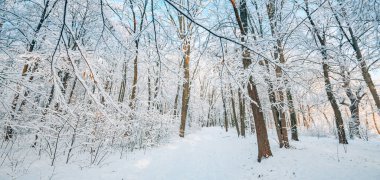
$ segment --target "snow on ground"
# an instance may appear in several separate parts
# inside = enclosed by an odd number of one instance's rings
[[[279,149],[273,135],[270,135],[271,146],[274,156],[259,163],[257,161],[257,155],[256,136],[250,135],[246,138],[237,138],[236,131],[226,133],[220,128],[205,128],[192,132],[183,139],[174,137],[166,144],[155,148],[129,153],[128,158],[121,159],[116,155],[108,159],[103,166],[82,169],[74,165],[61,165],[54,168],[48,166],[46,162],[37,162],[31,166],[28,173],[18,179],[61,179],[67,180],[71,179],[90,180],[101,179],[110,180],[115,179],[122,180],[152,180],[156,179],[171,180],[208,180],[273,179],[349,179],[380,179],[380,142],[375,140],[369,141],[358,140],[349,141],[349,145],[338,145],[337,140],[333,138],[323,138],[300,136],[301,142],[291,142],[292,149]],[[0,179],[7,177],[0,174]]]

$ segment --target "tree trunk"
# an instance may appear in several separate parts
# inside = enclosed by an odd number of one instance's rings
[[[151,103],[152,99],[151,86],[151,80],[149,70],[148,71],[148,80],[147,84],[148,88],[148,110],[150,110]]]
[[[293,102],[293,98],[291,94],[290,89],[287,89],[287,96],[289,107],[290,116],[291,128],[291,136],[292,140],[299,141],[298,136],[297,123],[297,119],[295,111]]]
[[[72,99],[76,85],[78,79],[79,78],[75,77],[72,87],[72,88],[69,95],[68,103],[69,105],[72,101]]]
[[[283,88],[278,88],[279,90],[277,91],[279,99],[279,104],[277,107],[279,114],[279,120],[278,118],[279,126],[281,131],[282,139],[285,148],[289,148],[289,143],[287,130],[286,123],[285,113],[284,108],[285,104],[284,101],[284,97]],[[279,68],[277,65],[276,72],[277,70],[277,78],[282,78],[280,77],[283,75],[278,75],[280,72],[279,73]],[[281,73],[282,74],[282,71]]]
[[[177,117],[178,113],[178,104],[180,89],[180,83],[178,82],[176,94],[175,98],[173,111],[174,111],[173,113],[174,117]],[[183,62],[184,61],[181,61],[179,67],[180,70]]]
[[[279,118],[279,114],[278,110],[276,106],[275,93],[273,90],[273,86],[269,79],[267,77],[266,79],[268,86],[268,94],[271,105],[271,109],[273,117],[273,122],[274,120],[275,127],[279,142],[279,146],[281,149],[284,145],[284,142],[282,136],[282,135]]]
[[[349,123],[349,135],[352,140],[354,137],[361,138],[360,132],[359,129],[360,124],[359,113],[359,107],[361,98],[365,95],[363,94],[361,97],[359,94],[361,90],[361,87],[356,93],[356,94],[353,93],[351,88],[350,87],[350,73],[344,70],[342,71],[343,75],[343,87],[345,88],[345,92],[350,101],[349,109],[351,114],[351,117]]]
[[[125,62],[124,61],[123,66],[122,73],[123,71],[122,79],[119,92],[118,100],[119,102],[123,102],[124,100],[125,93],[126,89],[127,75],[127,63]]]
[[[237,132],[239,138],[240,135],[239,124],[238,124],[236,112],[235,105],[233,90],[232,89],[230,85],[231,100],[232,112],[232,116],[231,116],[235,125]]]
[[[307,123],[308,121],[308,126],[310,129],[310,124],[313,123],[312,110],[312,106],[308,105],[307,106],[308,118]]]
[[[134,74],[133,79],[132,90],[130,100],[130,104],[128,105],[132,108],[130,109],[135,109],[136,103],[136,93],[138,77],[138,48],[139,44],[138,41],[135,41],[135,45],[137,49],[136,50],[136,55],[134,59]]]
[[[327,55],[325,51],[324,53],[323,72],[325,84],[325,88],[327,95],[329,101],[333,109],[335,116],[335,120],[337,128],[338,136],[340,145],[341,144],[348,144],[345,133],[342,115],[336,100],[334,96],[332,90],[332,86],[329,77],[329,67],[326,63],[325,60],[327,59]]]
[[[111,86],[111,82],[108,80],[107,80],[104,88],[104,92],[107,92],[108,88],[109,90]],[[100,100],[101,104],[103,104],[104,106],[106,98],[105,96],[101,96],[101,102]]]
[[[351,139],[354,139],[354,137],[360,138],[360,139],[362,138],[360,134],[359,125],[360,127],[359,112],[359,102],[352,102],[349,108],[351,113],[351,118],[349,122],[349,134]]]
[[[369,74],[367,65],[364,59],[363,58],[360,48],[359,48],[357,40],[352,31],[351,27],[349,27],[349,31],[352,37],[352,41],[353,49],[355,50],[356,54],[357,61],[359,62],[363,78],[367,85],[367,86],[369,89],[377,108],[377,112],[380,116],[380,100],[379,96],[372,79],[370,74]]]
[[[380,129],[377,124],[376,119],[376,112],[372,111],[372,119],[374,123],[375,128],[378,134],[380,134]],[[373,110],[373,106],[372,103],[369,103],[372,110]]]
[[[183,69],[184,67],[184,78],[185,82],[183,84],[182,103],[181,114],[181,122],[180,126],[179,135],[180,137],[184,137],[185,131],[186,121],[188,110],[188,104],[190,96],[190,43],[188,39],[185,39],[184,45],[183,46],[183,50],[185,54],[184,57],[184,64]]]
[[[376,129],[378,134],[380,134],[380,129],[377,124],[376,121],[375,114],[373,111],[372,116],[372,118],[374,122],[375,129]]]
[[[246,116],[245,107],[245,101],[243,96],[242,95],[240,87],[238,90],[239,106],[240,122],[240,124],[241,136],[245,137],[245,114]]]
[[[173,109],[174,112],[173,113],[174,117],[177,117],[178,111],[177,113],[178,109],[178,103],[179,97],[180,85],[178,85],[176,94],[174,104],[174,111]]]
[[[222,101],[223,107],[224,121],[225,131],[228,132],[228,122],[227,111],[225,99],[224,95],[223,86],[221,86]]]
[[[278,118],[279,125],[281,132],[281,137],[285,148],[289,148],[290,147],[289,144],[287,129],[286,124],[285,111],[283,110],[284,106],[284,94],[282,90],[279,90],[278,92],[280,104],[278,105],[281,107],[277,107],[279,115],[279,120]]]
[[[262,157],[267,158],[272,155],[268,139],[267,131],[264,118],[264,115],[260,108],[261,106],[256,86],[253,81],[252,75],[249,79],[248,89],[248,93],[251,100],[250,103],[252,110],[253,113],[256,130],[257,139],[258,147],[258,162],[261,162]]]

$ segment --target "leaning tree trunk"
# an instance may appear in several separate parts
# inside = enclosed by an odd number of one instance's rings
[[[332,90],[332,86],[329,77],[329,66],[327,63],[328,56],[326,48],[326,39],[325,34],[321,35],[319,33],[309,11],[308,2],[307,0],[304,0],[306,7],[305,11],[314,31],[314,33],[319,42],[321,46],[320,52],[321,52],[323,58],[322,61],[322,66],[325,85],[325,88],[328,99],[332,107],[334,112],[338,135],[339,141],[339,143],[344,144],[348,144],[345,133],[344,128],[343,119],[336,100],[333,94]]]
[[[355,49],[357,61],[359,62],[360,67],[364,81],[366,82],[367,86],[369,89],[377,108],[377,112],[380,116],[380,98],[376,89],[373,81],[370,74],[369,73],[367,65],[364,59],[363,58],[362,53],[358,45],[357,39],[356,38],[353,34],[351,27],[349,27],[349,31],[352,37],[352,44],[354,51]]]
[[[327,55],[325,51],[323,54],[325,54],[323,65],[323,72],[325,85],[325,89],[327,94],[328,99],[333,109],[335,116],[335,120],[337,128],[338,136],[340,145],[341,144],[348,144],[345,133],[342,115],[336,100],[334,96],[332,90],[332,86],[329,77],[329,67],[327,63],[324,61],[327,59]]]
[[[377,123],[376,120],[375,112],[372,112],[372,119],[374,123],[375,128],[378,134],[380,134],[380,128],[379,128]],[[371,103],[370,104],[372,110],[373,108],[373,107]]]
[[[347,35],[341,22],[338,16],[338,13],[335,12],[329,1],[329,3],[330,7],[334,14],[334,16],[337,22],[338,22],[338,26],[341,30],[354,51],[355,51],[357,61],[358,61],[362,74],[363,78],[369,89],[374,101],[377,108],[377,112],[380,116],[380,98],[373,81],[370,74],[368,70],[368,67],[364,59],[360,48],[358,42],[358,37],[356,36],[355,35],[350,23],[346,22],[346,27],[348,27],[349,35],[350,36]],[[345,13],[345,11],[343,8],[343,12]]]

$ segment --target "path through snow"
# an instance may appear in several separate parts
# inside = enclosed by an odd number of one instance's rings
[[[259,163],[256,160],[257,153],[256,136],[250,135],[246,138],[237,138],[235,131],[226,133],[220,128],[205,128],[187,135],[184,139],[173,138],[170,143],[149,150],[130,153],[127,159],[119,159],[115,157],[107,159],[107,164],[101,167],[88,168],[81,170],[73,165],[56,168],[52,179],[76,179],[80,180],[91,179],[103,179],[107,180],[116,179],[132,180],[136,179],[151,180],[157,179],[170,180],[207,180],[274,179],[360,179],[371,180],[380,179],[380,141],[371,141],[367,142],[360,140],[352,141],[346,146],[338,145],[336,139],[330,138],[321,138],[301,136],[301,142],[291,142],[292,149],[279,149],[273,138],[271,140],[271,146],[274,156]],[[46,166],[32,166],[29,173],[20,179],[47,179],[51,174]]]

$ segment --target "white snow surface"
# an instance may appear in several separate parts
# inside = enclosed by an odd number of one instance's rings
[[[205,128],[190,132],[185,138],[173,137],[168,143],[149,149],[131,152],[122,159],[116,154],[108,158],[102,166],[80,168],[74,163],[67,165],[58,164],[52,168],[47,161],[38,161],[32,164],[27,173],[16,179],[47,179],[70,180],[95,180],[99,179],[110,180],[153,180],[157,179],[168,180],[216,180],[283,179],[300,179],[304,180],[311,179],[360,179],[371,180],[380,179],[380,143],[379,138],[373,138],[369,141],[357,140],[351,140],[348,145],[339,145],[336,139],[325,137],[321,138],[306,136],[301,136],[299,142],[291,141],[291,149],[279,149],[274,134],[270,134],[271,148],[274,156],[267,159],[263,159],[261,163],[257,163],[257,153],[256,136],[250,134],[245,138],[238,138],[235,130],[233,129],[226,133],[223,128]],[[0,170],[0,179],[10,179],[4,171]]]

